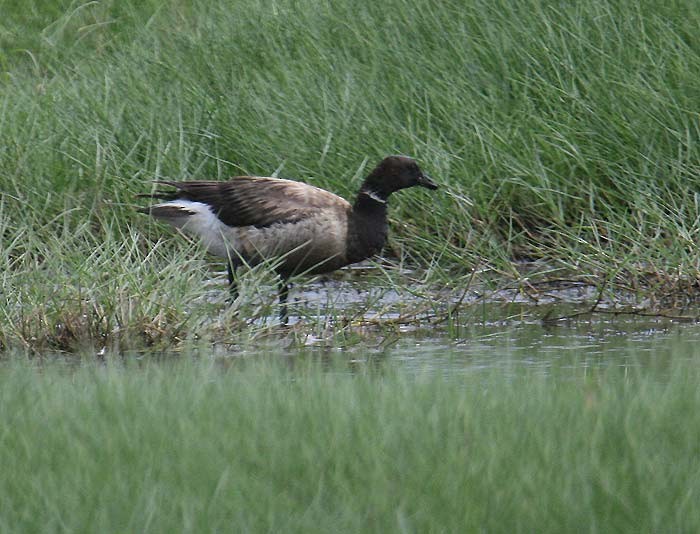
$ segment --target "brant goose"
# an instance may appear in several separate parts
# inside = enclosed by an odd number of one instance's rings
[[[419,167],[413,159],[403,156],[388,156],[365,178],[353,205],[333,193],[304,183],[269,177],[240,176],[225,182],[207,181],[157,181],[158,184],[174,187],[174,191],[158,191],[142,196],[166,201],[138,211],[148,214],[200,239],[210,253],[228,259],[228,279],[232,296],[236,298],[237,290],[234,273],[239,265],[253,265],[269,259],[277,259],[276,270],[280,277],[279,296],[281,322],[287,323],[288,278],[293,275],[326,273],[365,259],[380,251],[387,239],[387,201],[392,192],[418,185],[433,190],[438,187]]]

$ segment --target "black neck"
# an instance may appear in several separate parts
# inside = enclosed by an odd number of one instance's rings
[[[347,258],[350,263],[360,261],[379,252],[386,242],[388,226],[387,221],[387,202],[379,195],[371,194],[361,190],[357,197],[349,220],[347,252]]]

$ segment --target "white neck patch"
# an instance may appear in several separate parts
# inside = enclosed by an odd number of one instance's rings
[[[361,191],[361,193],[366,195],[371,199],[377,202],[382,204],[386,204],[387,202],[386,200],[381,198],[377,193],[371,190],[363,190],[365,191]]]

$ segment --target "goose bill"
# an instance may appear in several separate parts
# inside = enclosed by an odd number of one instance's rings
[[[421,174],[421,175],[418,179],[418,185],[426,188],[432,190],[434,190],[438,188],[437,184],[427,175],[425,174]]]

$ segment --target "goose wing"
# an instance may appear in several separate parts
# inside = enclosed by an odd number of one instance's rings
[[[175,187],[176,191],[156,191],[149,197],[170,200],[187,200],[207,204],[224,224],[234,227],[250,226],[263,227],[278,223],[301,221],[325,209],[348,211],[352,208],[349,203],[340,197],[325,190],[304,183],[276,178],[241,176],[225,182],[207,181],[159,181],[155,183]]]

